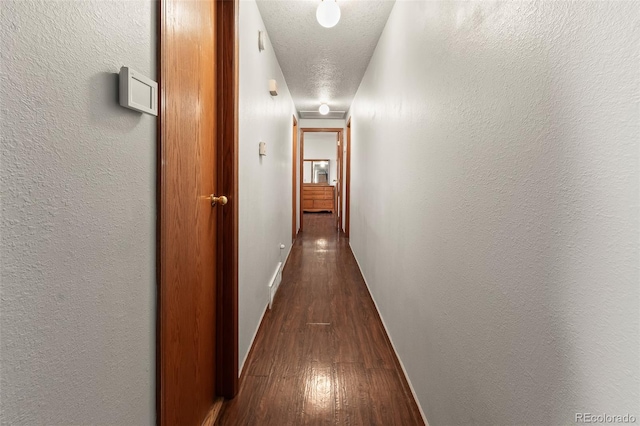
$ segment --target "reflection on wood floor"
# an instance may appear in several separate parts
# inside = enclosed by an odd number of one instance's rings
[[[420,414],[396,360],[382,325],[346,239],[337,233],[333,214],[304,214],[304,228],[293,248],[271,311],[267,312],[245,365],[239,393],[235,399],[225,402],[217,425],[301,425],[305,424],[366,425],[423,425]]]

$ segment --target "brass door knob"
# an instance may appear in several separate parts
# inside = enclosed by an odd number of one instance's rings
[[[210,194],[211,205],[212,207],[217,205],[218,204],[223,206],[227,204],[228,200],[229,199],[225,196],[219,196],[219,197],[212,194],[211,196]]]

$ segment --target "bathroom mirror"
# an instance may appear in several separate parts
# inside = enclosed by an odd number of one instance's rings
[[[303,179],[303,183],[325,184],[329,184],[330,180],[329,172],[330,170],[330,159],[314,159],[306,160],[305,158],[304,162]]]

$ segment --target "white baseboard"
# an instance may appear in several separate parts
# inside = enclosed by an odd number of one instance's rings
[[[264,308],[262,314],[255,330],[251,339],[248,351],[247,351],[241,364],[240,365],[238,373],[238,377],[240,377],[242,373],[245,363],[253,347],[257,333],[261,325],[265,315],[268,309],[268,303],[267,303]]]
[[[405,378],[409,386],[410,390],[418,408],[422,418],[426,426],[429,426],[426,416],[417,397],[416,393],[402,361],[397,351],[383,317],[380,313],[380,310],[374,296],[371,291],[371,289],[363,272],[360,264],[356,255],[351,246],[351,242],[349,240],[349,245],[353,254],[361,274],[367,287],[369,293],[374,303],[374,305],[383,325],[383,326],[388,337],[395,355],[398,360]]]

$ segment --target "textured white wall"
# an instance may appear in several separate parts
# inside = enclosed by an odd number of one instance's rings
[[[152,1],[2,1],[0,22],[1,56],[0,90],[2,150],[0,173],[2,208],[1,235],[1,408],[0,423],[15,425],[60,425],[83,424],[139,425],[155,423],[155,174],[156,118],[119,107],[117,73],[124,64],[155,78],[155,7]]]
[[[638,2],[397,2],[351,108],[353,139],[351,244],[427,418],[434,425],[570,424],[576,412],[640,415],[639,290],[639,258],[640,24]],[[390,180],[376,178],[381,168],[390,171]]]
[[[337,162],[336,158],[337,154],[337,133],[305,133],[304,148],[304,159],[330,159],[329,184],[336,185],[333,181],[337,179]]]
[[[268,37],[265,50],[259,53],[257,39],[259,30],[264,30],[264,25],[254,0],[240,1],[239,15],[240,58],[239,143],[239,303],[239,363],[243,364],[268,301],[268,285],[280,259],[284,261],[291,247],[292,157],[292,120],[295,110],[290,94]],[[268,89],[268,79],[277,79],[279,95],[275,97],[270,96]],[[267,142],[267,155],[260,158],[258,151],[259,141]],[[283,250],[279,248],[281,243],[287,247]]]

